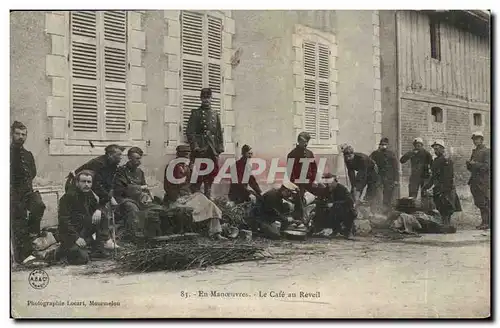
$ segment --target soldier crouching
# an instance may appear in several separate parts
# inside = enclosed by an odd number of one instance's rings
[[[94,175],[92,171],[84,170],[76,175],[75,180],[76,188],[72,188],[61,198],[58,209],[59,231],[61,242],[61,256],[66,257],[69,264],[86,264],[90,258],[102,258],[107,256],[104,247],[104,243],[108,236],[108,220],[99,206],[99,199],[91,190]],[[91,235],[96,234],[95,241]],[[88,251],[89,245],[91,253]]]

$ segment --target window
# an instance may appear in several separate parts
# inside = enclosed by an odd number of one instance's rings
[[[441,54],[440,33],[440,24],[435,17],[430,17],[430,36],[431,54],[431,58],[438,60],[442,59],[441,58]]]
[[[304,70],[304,81],[305,117],[304,121],[305,129],[311,136],[311,142],[314,144],[324,144],[330,142],[330,58],[330,50],[328,46],[318,43],[307,41],[303,43],[303,50],[304,58],[303,62]]]
[[[431,113],[433,117],[433,122],[440,123],[444,122],[443,121],[443,111],[441,108],[437,107],[432,107],[431,109]]]
[[[123,11],[72,11],[70,17],[71,42],[70,47],[70,83],[71,115],[69,124],[71,129],[72,138],[76,139],[97,140],[122,140],[126,135],[128,130],[127,117],[127,14]]]
[[[482,114],[478,113],[474,113],[473,116],[473,122],[474,126],[482,126]]]
[[[220,112],[221,106],[221,99],[222,79],[221,75],[222,53],[222,31],[223,27],[221,19],[205,14],[197,13],[189,11],[183,11],[181,15],[181,44],[182,64],[181,68],[182,112],[183,123],[182,124],[182,131],[184,132],[186,128],[188,120],[192,110],[200,107],[200,92],[203,87],[208,87],[212,89],[212,108]]]

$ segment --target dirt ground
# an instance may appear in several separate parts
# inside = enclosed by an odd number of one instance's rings
[[[107,262],[99,262],[81,267],[54,267],[45,269],[50,278],[49,286],[39,290],[33,289],[28,282],[29,271],[12,272],[12,316],[17,317],[53,317],[184,318],[362,318],[476,318],[490,316],[490,248],[489,239],[470,243],[436,244],[432,246],[412,244],[410,238],[397,242],[368,237],[349,241],[341,239],[300,242],[273,242],[268,249],[274,257],[261,261],[230,264],[206,269],[177,272],[163,272],[121,275],[101,273]],[[59,301],[64,305],[54,306],[28,305],[28,301]],[[115,301],[114,305],[92,306],[91,301]],[[439,240],[452,235],[435,235],[434,239]],[[81,302],[86,305],[68,305],[68,302]],[[469,231],[466,235],[481,234],[476,231]],[[222,296],[217,293],[242,293]]]

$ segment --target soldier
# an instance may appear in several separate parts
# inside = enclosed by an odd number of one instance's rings
[[[398,186],[399,180],[398,160],[393,152],[388,149],[389,139],[384,137],[380,140],[379,149],[373,152],[369,157],[377,164],[380,179],[382,184],[383,194],[383,200],[384,212],[390,211],[394,190]]]
[[[476,206],[480,209],[481,215],[481,224],[476,229],[489,229],[490,223],[490,149],[484,145],[484,137],[482,132],[476,132],[472,134],[473,143],[476,147],[472,152],[470,160],[466,162],[467,168],[471,173],[471,176],[468,183]]]
[[[302,220],[304,216],[305,199],[304,198],[305,190],[314,193],[313,184],[316,179],[317,169],[317,165],[314,159],[314,155],[311,150],[307,149],[308,143],[310,140],[310,134],[306,132],[299,133],[296,147],[287,155],[287,160],[293,159],[294,161],[291,172],[288,172],[290,182],[295,183],[299,189],[297,196],[300,201],[297,202],[298,206],[295,208],[294,217],[297,220]],[[308,182],[304,183],[296,182],[300,177],[303,165],[308,165],[308,169],[306,179]],[[313,159],[310,163],[305,162],[303,163],[300,162],[301,159]]]
[[[318,194],[316,212],[316,219],[315,221],[322,230],[316,235],[324,237],[328,237],[340,232],[347,239],[352,239],[352,233],[354,221],[357,215],[356,211],[354,207],[354,202],[351,194],[347,188],[338,182],[336,176],[326,172],[323,176],[324,185],[321,185],[318,189]]]
[[[197,109],[192,111],[188,123],[186,131],[186,135],[191,148],[191,159],[194,164],[195,158],[202,158],[211,160],[214,165],[214,169],[207,175],[199,177],[194,186],[198,191],[203,183],[204,185],[204,192],[208,199],[211,197],[211,187],[219,169],[218,159],[220,154],[224,152],[223,132],[219,115],[217,112],[211,109],[212,92],[210,88],[205,88],[201,90],[201,106]],[[198,171],[206,169],[207,165],[204,163],[197,168]]]
[[[145,180],[145,175],[140,167],[143,151],[138,147],[133,147],[128,150],[127,156],[129,160],[125,165],[118,168],[113,183],[113,194],[119,206],[120,212],[122,213],[128,236],[133,238],[139,230],[139,212],[144,209],[145,202],[144,199],[152,198]]]
[[[173,203],[180,197],[186,196],[191,194],[189,180],[191,173],[191,169],[189,164],[185,163],[179,163],[174,166],[173,172],[173,177],[177,179],[185,178],[186,180],[181,183],[173,183],[169,180],[167,175],[167,171],[169,164],[165,167],[164,176],[164,189],[165,193],[164,198],[164,204],[168,207]],[[176,159],[183,158],[188,160],[190,156],[190,147],[186,145],[179,145],[176,149]]]
[[[454,173],[453,162],[449,157],[445,155],[445,145],[443,140],[436,140],[432,146],[436,155],[431,167],[432,173],[431,179],[424,185],[423,189],[426,194],[430,194],[429,188],[433,187],[433,191],[432,194],[435,205],[442,217],[444,225],[450,225],[451,215],[455,212],[460,212],[462,209],[454,184]]]
[[[369,202],[373,212],[376,206],[376,198],[379,187],[379,178],[376,164],[370,157],[363,153],[355,152],[352,146],[346,145],[342,150],[344,158],[344,162],[348,172],[349,180],[351,184],[351,194],[353,195],[355,203],[359,204],[363,192],[366,187],[365,200]]]
[[[89,260],[89,255],[94,258],[102,258],[108,255],[104,249],[104,242],[108,235],[108,222],[104,211],[99,210],[99,198],[92,190],[94,172],[87,170],[81,170],[76,176],[74,180],[75,188],[69,188],[60,200],[58,210],[59,232],[60,234],[62,255],[66,257],[69,264],[86,264]],[[91,246],[91,254],[88,253],[87,246]],[[92,236],[96,232],[96,239],[94,240]]]
[[[422,188],[430,176],[430,167],[433,161],[432,156],[428,151],[423,148],[423,139],[419,137],[414,139],[413,144],[414,149],[408,152],[401,157],[400,163],[403,164],[410,160],[411,166],[411,171],[409,185],[409,197],[417,198],[419,187],[422,191]]]
[[[94,172],[94,179],[92,189],[99,198],[100,205],[103,209],[109,201],[116,207],[116,200],[112,197],[111,193],[113,181],[115,175],[122,157],[122,152],[126,149],[123,147],[112,143],[105,148],[105,154],[91,160],[78,168],[75,172],[71,172],[67,180],[65,188],[67,193],[69,187],[74,183],[73,179],[74,175],[84,170],[90,170]]]
[[[247,166],[247,160],[253,156],[253,153],[251,147],[247,145],[244,145],[241,150],[242,156],[239,160],[236,161],[236,166],[238,179],[238,183],[231,183],[228,196],[229,199],[237,204],[250,201],[250,196],[251,192],[248,188],[248,184],[253,190],[257,196],[261,196],[262,192],[256,180],[255,176],[249,175],[248,181],[243,181],[244,175],[246,170],[250,170],[251,168]]]
[[[36,175],[36,167],[34,158],[32,153],[24,148],[24,143],[27,138],[27,127],[19,121],[15,121],[11,127],[11,138],[10,155],[11,159],[10,168],[10,191],[11,223],[14,245],[14,260],[19,263],[31,255],[32,249],[31,245],[32,239],[38,235],[40,231],[40,224],[46,208],[38,191],[33,191],[33,180]],[[29,217],[26,216],[29,210]]]

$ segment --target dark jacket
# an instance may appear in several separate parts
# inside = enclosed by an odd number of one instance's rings
[[[113,164],[109,163],[107,155],[102,155],[98,157],[91,160],[80,167],[75,171],[76,174],[83,170],[90,170],[94,172],[95,176],[94,176],[92,189],[99,198],[99,203],[101,207],[105,205],[110,201],[111,197],[111,193],[113,185],[113,180],[117,170],[118,165]],[[72,180],[68,179],[67,186]],[[68,191],[68,188],[65,189]]]
[[[490,191],[490,162],[491,160],[490,149],[482,145],[473,150],[470,161],[475,161],[474,165],[467,161],[467,169],[471,172],[471,176],[468,183],[480,186],[486,190]]]
[[[349,162],[345,161],[346,169],[347,167],[349,179],[351,184],[354,188],[352,189],[359,191],[363,191],[365,187],[368,183],[377,183],[377,176],[376,165],[374,161],[368,156],[362,153],[355,152],[353,160]]]
[[[297,146],[287,155],[287,159],[294,159],[294,163],[291,171],[288,172],[289,177],[291,182],[294,182],[300,178],[301,171],[303,165],[308,165],[305,163],[300,163],[300,159],[305,158],[314,159],[314,155],[311,150],[305,148],[301,148]],[[307,172],[306,179],[309,180],[309,183],[313,183],[315,180],[317,172],[317,164],[314,160],[313,162],[309,163],[308,171]]]
[[[400,163],[403,164],[410,160],[411,166],[411,178],[416,179],[428,179],[430,176],[430,167],[433,161],[432,156],[426,149],[421,149],[416,152],[413,150],[406,153],[400,158]]]
[[[286,207],[283,202],[283,197],[280,190],[276,188],[273,188],[263,194],[261,201],[262,210],[263,214],[274,216],[282,216],[288,212]]]
[[[249,195],[248,186],[250,186],[259,196],[262,192],[255,178],[252,174],[248,176],[247,183],[243,183],[244,174],[247,166],[247,159],[243,157],[236,161],[236,169],[237,171],[238,183],[231,183],[228,196],[231,201],[240,202],[244,202],[249,200]]]
[[[60,200],[58,210],[58,216],[59,232],[63,246],[66,247],[71,247],[79,237],[84,238],[88,237],[82,233],[85,227],[91,219],[92,215],[99,206],[96,196],[91,192],[85,193],[73,187],[69,192],[65,193]]]
[[[140,195],[138,187],[146,185],[145,176],[144,172],[139,168],[133,169],[128,163],[120,167],[119,167],[116,173],[113,184],[113,194],[117,202],[121,202],[126,198],[137,200]]]
[[[217,156],[224,151],[223,132],[219,113],[207,107],[201,106],[197,109],[192,111],[186,129],[186,135],[192,151],[197,148],[199,148],[205,153],[210,151],[213,155]]]
[[[19,194],[19,196],[25,193],[33,190],[32,183],[37,173],[36,168],[35,161],[32,153],[23,147],[16,147],[11,145],[10,152],[11,159],[10,162],[10,185],[11,191]]]
[[[394,182],[399,180],[398,162],[397,158],[394,153],[390,150],[376,150],[369,156],[376,164],[378,168],[378,173],[381,178],[385,181],[390,181]]]
[[[431,168],[432,172],[431,178],[427,184],[425,185],[423,189],[428,189],[434,186],[434,194],[446,194],[450,193],[455,192],[454,177],[454,172],[453,161],[449,158],[443,155],[434,158]]]
[[[190,167],[184,163],[177,163],[173,169],[173,176],[177,179],[186,178],[183,183],[175,184],[167,180],[167,170],[169,166],[168,164],[165,168],[164,177],[164,187],[165,195],[164,200],[170,202],[174,202],[180,197],[188,195],[191,193],[190,187],[190,183],[191,171]]]
[[[345,206],[349,208],[354,208],[354,201],[351,194],[348,189],[348,188],[338,182],[335,188],[322,188],[318,190],[317,195],[318,198],[317,201],[318,204],[324,204],[333,203]]]

